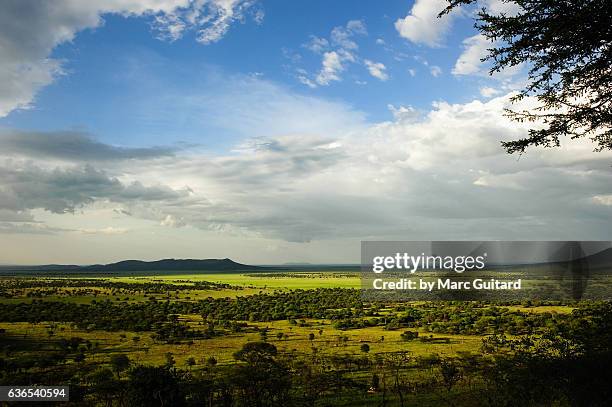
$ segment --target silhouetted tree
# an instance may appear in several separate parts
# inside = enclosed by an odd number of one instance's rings
[[[139,366],[129,371],[129,380],[127,388],[127,393],[128,405],[135,407],[170,406],[182,406],[186,403],[180,388],[180,382],[174,371],[166,367],[157,367]]]
[[[231,382],[238,390],[239,399],[242,405],[256,407],[286,405],[291,384],[289,371],[276,360],[277,350],[275,346],[266,342],[249,342],[233,356],[238,360],[246,362],[245,364],[239,364],[232,369]]]
[[[115,354],[111,356],[111,361],[110,359],[111,366],[114,372],[118,375],[129,367],[130,363],[129,357],[127,355],[121,354]]]
[[[509,153],[522,152],[529,146],[555,147],[560,145],[560,137],[567,136],[574,138],[589,137],[595,144],[597,151],[612,149],[612,29],[612,9],[608,0],[502,0],[514,8],[515,12],[505,12],[483,8],[477,14],[475,27],[488,39],[492,41],[489,53],[485,59],[493,62],[490,73],[523,64],[529,68],[528,83],[512,100],[517,101],[534,94],[540,105],[534,110],[508,111],[509,116],[518,121],[543,121],[543,128],[531,128],[527,138],[501,143]],[[478,0],[448,0],[449,6],[441,12],[441,16],[460,6],[476,3]]]

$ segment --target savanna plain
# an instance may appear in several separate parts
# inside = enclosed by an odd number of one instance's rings
[[[70,405],[131,406],[356,406],[605,405],[609,400],[609,378],[612,308],[608,301],[422,301],[376,302],[362,297],[358,270],[313,268],[263,272],[99,273],[6,273],[0,277],[0,385],[70,385]]]

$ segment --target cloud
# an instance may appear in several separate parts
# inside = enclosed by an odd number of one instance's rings
[[[521,11],[521,7],[517,3],[513,1],[499,0],[481,0],[482,6],[486,8],[489,13],[494,14],[499,14],[503,13],[509,16],[515,16]]]
[[[395,27],[400,36],[416,44],[425,45],[431,47],[439,47],[444,44],[444,40],[450,29],[454,21],[457,17],[466,16],[468,9],[472,13],[482,8],[486,8],[490,12],[494,14],[504,13],[507,15],[516,15],[520,10],[520,6],[516,6],[516,2],[500,0],[478,0],[475,7],[457,7],[447,14],[438,19],[439,13],[445,9],[449,4],[447,0],[416,0],[410,12],[406,17],[399,19],[395,22]],[[474,63],[472,54],[465,57],[469,59],[468,63]],[[477,50],[471,50],[474,54]]]
[[[431,66],[430,67],[430,72],[432,76],[437,77],[442,74],[442,70],[439,66],[433,65]]]
[[[596,195],[592,197],[593,202],[599,205],[608,206],[612,206],[612,194],[608,195]]]
[[[525,64],[520,64],[506,68],[499,72],[495,72],[489,76],[489,70],[492,63],[482,61],[488,54],[490,49],[499,44],[489,41],[482,33],[463,39],[463,51],[457,60],[452,70],[453,75],[459,76],[474,75],[488,77],[506,82],[508,87],[514,87],[514,85],[509,83],[510,78],[520,74]]]
[[[390,103],[387,107],[392,114],[395,120],[399,122],[418,119],[420,114],[416,109],[411,106],[401,106],[401,105],[397,107],[391,104]]]
[[[480,95],[486,98],[489,98],[499,94],[500,92],[501,94],[500,90],[490,87],[481,87],[479,90]]]
[[[432,76],[437,77],[442,74],[442,70],[439,66],[435,65],[430,65],[429,61],[419,55],[415,55],[413,58],[424,66],[428,68],[429,71]],[[413,69],[409,69],[408,71],[411,76],[415,76],[417,72]]]
[[[174,156],[176,148],[165,147],[131,148],[114,146],[102,143],[96,140],[90,135],[80,132],[71,131],[63,132],[47,132],[4,130],[0,130],[0,155],[24,155],[31,158],[46,159],[55,159],[75,161],[107,161],[137,159],[148,159],[167,156]]]
[[[195,29],[197,41],[205,45],[217,42],[226,35],[233,23],[244,20],[248,12],[256,2],[252,0],[210,0],[208,1],[196,1],[190,7],[178,8],[170,13],[166,13],[156,16],[154,27],[159,33],[158,38],[174,41],[181,37],[186,29]],[[253,14],[253,18],[257,24],[262,24],[264,17],[264,11],[260,9]]]
[[[323,134],[334,135],[355,130],[366,125],[365,114],[344,103],[304,95],[292,91],[269,80],[238,75],[221,75],[214,81],[205,83],[205,87],[188,90],[178,89],[167,93],[164,103],[159,106],[159,115],[169,114],[169,120],[173,120],[178,115],[184,115],[189,112],[192,123],[215,127],[223,130],[227,136],[235,138],[233,142],[252,137],[275,137],[289,134],[318,135]],[[328,67],[329,71],[319,78],[323,81],[332,79],[335,71],[334,58],[332,58]],[[340,64],[344,66],[346,59],[339,53]],[[173,85],[169,84],[167,90]]]
[[[453,12],[441,18],[437,18],[438,14],[448,6],[447,0],[416,0],[411,10],[409,15],[395,22],[395,27],[400,36],[416,44],[422,44],[431,47],[440,47],[446,34],[449,30],[456,12]]]
[[[320,85],[329,85],[333,81],[341,81],[340,73],[345,69],[343,62],[346,58],[345,58],[335,51],[331,51],[323,53],[322,67],[316,78],[316,82]],[[351,54],[345,54],[346,56]]]
[[[217,41],[226,33],[232,23],[243,19],[246,13],[255,3],[251,0],[146,0],[142,1],[128,0],[115,0],[103,2],[61,0],[51,2],[31,0],[8,0],[0,3],[0,118],[7,115],[13,110],[30,108],[38,91],[51,83],[64,72],[62,68],[63,62],[50,56],[54,48],[60,44],[73,40],[79,31],[98,27],[104,23],[102,17],[106,14],[117,14],[127,17],[153,16],[154,20],[154,28],[160,37],[172,40],[180,38],[186,30],[195,29],[199,43],[206,44]]]
[[[161,226],[176,228],[182,227],[186,225],[185,221],[172,215],[167,215],[160,223]]]
[[[6,116],[10,112],[15,109],[26,109],[30,108],[35,92],[39,89],[53,82],[53,80],[63,72],[59,61],[49,59],[45,59],[38,62],[19,64],[4,60],[0,60],[0,117]]]
[[[249,176],[254,183],[267,184],[260,174],[269,180],[275,179],[280,168],[295,176],[329,167],[338,159],[337,150],[326,140],[314,141],[321,133],[331,138],[354,131],[366,125],[364,114],[344,104],[299,94],[264,79],[240,75],[228,77],[217,75],[203,86],[206,91],[194,86],[187,91],[168,86],[161,105],[164,111],[149,110],[161,120],[164,115],[175,116],[173,109],[180,113],[191,112],[194,118],[224,129],[239,140],[245,137],[255,137],[248,143],[239,142],[227,156],[215,157],[199,146],[130,148],[108,145],[85,133],[67,131],[42,132],[2,129],[0,136],[0,221],[49,222],[49,226],[65,230],[92,229],[89,223],[85,227],[70,219],[94,217],[98,207],[112,207],[112,213],[123,216],[118,226],[110,216],[99,218],[116,228],[123,227],[124,222],[148,221],[171,228],[189,225],[208,230],[230,230],[234,233],[252,233],[251,221],[242,219],[252,210],[241,205],[234,205],[231,198],[217,195],[223,186],[214,182],[207,185],[209,178],[237,184]],[[270,164],[255,168],[252,162],[262,158],[270,160]],[[209,175],[205,178],[198,174],[197,166],[208,169]],[[40,227],[24,226],[24,230],[40,233]],[[290,141],[297,137],[307,141],[303,146]],[[209,191],[215,193],[215,202],[205,198]],[[291,159],[285,159],[283,151],[291,152]],[[105,225],[98,225],[94,229],[104,229]],[[69,219],[64,213],[73,214]]]
[[[367,35],[367,30],[363,21],[359,20],[350,20],[345,27],[339,26],[332,29],[330,37],[331,39],[331,43],[340,48],[347,50],[354,50],[358,49],[358,44],[351,39],[356,35]]]
[[[88,235],[119,235],[124,234],[129,232],[129,230],[125,228],[105,227],[107,228],[95,229],[79,229],[75,232]]]
[[[263,77],[236,74],[230,75],[213,69],[199,76],[203,66],[193,66],[197,79],[186,86],[184,82],[169,80],[167,75],[146,70],[142,73],[157,83],[155,91],[145,93],[128,102],[120,115],[127,119],[137,114],[140,120],[150,120],[165,129],[170,128],[185,141],[197,145],[195,149],[231,149],[233,145],[246,138],[264,136],[269,137],[291,134],[317,135],[322,134],[334,135],[356,129],[366,125],[366,115],[349,104],[338,100],[330,100],[299,92]],[[164,134],[158,134],[154,140],[159,143],[166,138]],[[129,83],[133,88],[135,92],[139,92],[139,83]],[[178,145],[182,150],[189,149],[186,145]],[[181,76],[186,71],[181,66]],[[309,78],[317,86],[314,78]],[[157,90],[163,88],[161,95]]]
[[[334,139],[314,136],[308,137],[284,136],[285,137],[255,139],[242,145],[236,151],[241,153],[236,157],[220,157],[209,162],[208,167],[214,177],[218,179],[234,182],[271,185],[276,178],[281,185],[294,177],[298,179],[328,169],[342,160],[344,153],[341,143]]]
[[[297,77],[300,82],[301,83],[307,86],[312,89],[316,88],[317,87],[317,83],[312,80],[308,77],[308,73],[303,69],[298,69],[297,72]]]
[[[482,101],[454,104],[439,101],[428,111],[417,111],[409,106],[389,106],[393,120],[340,132],[278,134],[241,140],[230,153],[177,151],[175,155],[123,161],[101,160],[93,166],[67,160],[61,166],[38,159],[35,166],[26,155],[5,160],[0,172],[0,229],[23,225],[23,233],[49,233],[40,223],[41,209],[55,214],[47,226],[59,233],[83,229],[130,228],[125,223],[141,221],[140,227],[158,232],[163,225],[165,235],[174,233],[171,229],[186,226],[181,232],[210,231],[220,236],[248,237],[248,241],[314,242],[359,239],[609,239],[612,186],[609,181],[611,153],[593,153],[588,140],[568,142],[563,149],[533,149],[519,159],[504,152],[499,142],[527,135],[527,125],[513,122],[503,115],[509,103],[510,94]],[[93,227],[62,220],[90,214],[97,207],[112,208],[113,215],[122,217],[122,224],[102,223]],[[525,108],[537,102],[526,98]],[[314,121],[317,115],[307,114]]]
[[[327,39],[311,35],[309,43],[303,44],[303,47],[313,52],[318,54],[322,53],[327,50],[328,50],[330,45]]]
[[[509,94],[486,102],[476,101],[463,104],[436,103],[430,111],[419,114],[410,107],[393,107],[394,121],[373,125],[356,133],[336,137],[294,136],[259,138],[240,146],[232,156],[194,157],[181,163],[180,176],[188,179],[196,194],[206,186],[207,196],[217,207],[204,211],[191,204],[166,206],[160,211],[197,228],[298,242],[326,239],[363,238],[435,238],[437,229],[446,238],[548,238],[578,234],[582,237],[604,236],[606,232],[597,225],[598,217],[604,216],[605,206],[593,204],[593,191],[599,191],[602,196],[612,195],[612,188],[607,181],[610,154],[596,155],[583,143],[570,144],[566,150],[535,150],[518,161],[504,152],[498,142],[526,135],[526,127],[510,121],[502,113],[508,105]],[[163,173],[176,178],[176,165],[169,162]],[[139,169],[138,173],[148,177],[146,170]]]
[[[370,74],[374,77],[382,81],[386,81],[390,78],[386,72],[386,67],[383,63],[375,62],[365,59],[364,62]]]
[[[368,35],[367,34],[367,29],[365,24],[363,20],[350,20],[346,25],[346,29],[350,32],[354,34]]]
[[[463,40],[463,44],[464,50],[456,62],[452,72],[455,75],[466,75],[481,74],[483,73],[482,68],[483,62],[481,61],[488,53],[488,49],[494,45],[482,34],[478,34]]]
[[[317,74],[312,77],[302,68],[298,68],[296,77],[303,84],[311,88],[319,86],[328,86],[333,82],[342,80],[341,73],[347,69],[348,64],[353,63],[357,63],[359,59],[355,54],[359,47],[353,37],[363,35],[367,35],[367,30],[364,22],[360,20],[349,20],[345,26],[337,26],[332,29],[329,39],[313,36],[310,37],[310,41],[304,44],[303,47],[317,54],[322,54],[321,67]]]
[[[55,235],[63,233],[73,233],[85,235],[101,235],[105,236],[120,235],[128,233],[130,229],[124,228],[109,227],[96,229],[94,228],[72,229],[51,226],[44,223],[35,221],[21,222],[14,221],[8,222],[0,221],[0,234],[18,234],[41,235]]]
[[[20,163],[10,160],[6,160],[3,166],[0,166],[0,177],[2,184],[0,191],[0,209],[12,211],[26,211],[32,209],[44,209],[53,213],[72,213],[77,209],[99,200],[107,200],[112,202],[153,201],[175,200],[190,195],[187,190],[174,190],[168,187],[160,185],[154,186],[146,186],[137,180],[126,185],[114,177],[110,177],[105,171],[97,169],[90,165],[63,168],[45,169],[28,162]]]
[[[47,235],[60,233],[65,232],[69,232],[72,230],[61,228],[53,227],[43,223],[37,222],[4,222],[0,221],[0,234],[14,234],[37,235]]]

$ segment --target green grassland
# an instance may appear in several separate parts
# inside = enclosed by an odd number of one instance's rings
[[[142,277],[133,277],[127,276],[110,278],[111,281],[121,281],[133,283],[150,281],[151,279],[174,283],[181,281],[206,281],[230,284],[230,285],[272,289],[304,289],[327,288],[359,288],[361,284],[360,280],[359,273],[336,273],[322,270],[317,272],[265,273],[212,273],[208,274],[196,273],[191,274],[185,273],[174,275],[161,275]]]
[[[480,338],[474,336],[458,335],[434,335],[440,339],[448,338],[450,342],[423,343],[418,341],[407,343],[400,338],[401,331],[387,331],[379,327],[345,330],[334,329],[327,321],[307,320],[308,327],[291,326],[287,321],[275,321],[251,325],[269,329],[269,342],[273,344],[282,352],[289,353],[312,354],[314,347],[322,353],[335,354],[361,355],[360,346],[364,343],[369,344],[371,354],[401,351],[408,351],[416,357],[433,353],[444,355],[455,355],[459,352],[478,352],[481,342]],[[14,336],[52,340],[63,338],[79,337],[97,344],[96,351],[92,352],[93,360],[97,362],[108,361],[113,354],[118,353],[128,354],[134,361],[155,365],[163,364],[165,353],[171,352],[179,366],[184,366],[187,358],[194,357],[202,363],[210,356],[215,357],[221,365],[234,363],[233,354],[247,342],[261,340],[257,332],[237,334],[180,344],[166,344],[153,341],[149,335],[137,332],[120,331],[114,332],[80,330],[65,324],[59,324],[51,338],[48,334],[49,323],[32,324],[28,323],[0,323],[0,329],[5,329],[6,333]],[[278,332],[286,334],[281,340],[275,336]],[[309,333],[315,333],[315,339],[309,340]],[[134,337],[138,338],[137,342],[132,341]],[[198,324],[195,318],[193,323]]]
[[[467,405],[478,405],[472,393],[484,383],[483,376],[461,377],[461,385],[444,392],[443,359],[460,364],[474,357],[483,358],[484,344],[489,338],[501,333],[509,340],[519,339],[526,331],[537,336],[545,329],[571,320],[573,311],[582,306],[578,303],[518,302],[499,305],[486,303],[418,301],[395,303],[369,303],[360,296],[361,279],[358,272],[335,272],[327,270],[266,273],[195,273],[136,275],[34,276],[0,277],[0,304],[6,314],[0,316],[0,362],[5,366],[15,366],[0,376],[3,383],[26,375],[59,375],[58,371],[73,371],[73,379],[88,386],[87,372],[113,367],[113,357],[127,355],[132,366],[172,366],[191,375],[211,377],[215,380],[224,380],[226,370],[242,364],[235,356],[247,343],[265,342],[277,349],[279,362],[299,370],[304,363],[322,374],[338,373],[350,385],[343,390],[324,392],[319,396],[323,405],[380,405],[382,396],[389,405],[397,405],[401,388],[414,405],[441,405],[452,394]],[[151,319],[147,329],[134,328],[135,322],[122,322],[124,309],[144,310]],[[389,380],[392,374],[401,376],[402,387],[385,382],[380,386],[390,391],[385,397],[378,388],[373,393],[363,390],[374,376]],[[60,352],[61,368],[42,369],[36,361]],[[60,310],[42,319],[26,312],[46,312],[47,308]],[[406,366],[393,368],[394,354],[406,358]],[[69,313],[78,309],[90,322],[84,323]],[[100,320],[83,310],[100,309]],[[117,376],[117,380],[128,381],[127,372]],[[418,335],[418,339],[406,339],[405,332]],[[418,324],[410,322],[409,315],[417,315]],[[247,310],[243,312],[235,304],[240,301]],[[90,390],[89,402],[95,399],[95,390]],[[181,328],[168,335],[167,327]],[[349,390],[351,386],[361,386],[361,390]],[[52,304],[66,304],[65,309]],[[117,325],[112,321],[116,312]]]
[[[105,277],[98,277],[101,283],[99,287],[94,287],[96,294],[83,294],[83,289],[73,287],[61,288],[59,292],[44,297],[44,301],[62,301],[80,304],[89,304],[93,301],[110,301],[118,303],[134,303],[147,301],[151,298],[173,301],[196,301],[208,298],[229,298],[296,289],[339,288],[360,288],[359,274],[353,273],[321,272],[296,272],[290,275],[227,273]],[[402,330],[388,330],[379,326],[346,330],[334,328],[329,320],[306,320],[307,326],[290,325],[287,320],[263,322],[246,322],[251,328],[268,329],[268,340],[284,352],[311,353],[314,347],[324,353],[333,353],[361,355],[360,346],[364,343],[370,344],[370,354],[401,351],[409,351],[416,356],[428,354],[454,355],[460,352],[478,352],[482,341],[479,335],[434,335],[441,341],[429,342],[407,342],[400,338]],[[173,353],[179,365],[192,356],[203,361],[213,355],[221,363],[233,363],[232,354],[246,342],[261,340],[257,332],[239,333],[198,341],[188,344],[165,344],[153,341],[147,333],[118,331],[110,332],[95,330],[91,331],[74,328],[67,324],[60,324],[60,329],[55,330],[54,338],[81,337],[99,344],[97,360],[106,360],[114,353],[128,353],[134,360],[144,363],[161,364],[167,351]],[[103,281],[136,284],[159,282],[170,284],[184,284],[188,282],[206,281],[228,284],[234,287],[214,290],[180,290],[159,294],[119,294],[103,285]],[[16,323],[0,323],[0,327],[12,334],[38,338],[47,337],[48,322],[38,324]],[[516,305],[507,307],[514,311],[534,313],[542,312],[567,314],[573,310],[572,306],[544,306],[528,307]],[[196,329],[204,323],[200,315],[183,315],[180,319]],[[0,303],[32,302],[35,298],[26,296],[31,290],[24,290],[24,296],[13,298],[1,298]],[[276,337],[279,332],[285,335],[281,340]],[[131,341],[133,337],[141,338],[137,343]],[[315,339],[309,340],[310,333],[315,334]]]
[[[152,295],[158,298],[167,298],[171,300],[192,301],[208,298],[214,298],[246,296],[262,293],[269,293],[280,290],[328,288],[360,288],[359,273],[344,273],[340,275],[330,272],[320,272],[294,272],[289,276],[286,272],[276,276],[270,273],[262,274],[253,273],[249,274],[241,273],[219,273],[167,274],[144,276],[109,276],[66,277],[72,280],[85,279],[96,279],[102,281],[131,284],[144,284],[158,282],[174,285],[180,285],[202,282],[210,282],[231,285],[233,288],[208,290],[196,289],[192,290],[184,289],[174,291],[170,290],[162,295]],[[84,304],[90,304],[92,300],[101,301],[105,300],[127,302],[136,302],[148,300],[144,294],[118,295],[102,285],[95,287],[96,293],[91,292],[86,294],[79,293],[83,290],[77,287],[60,288],[58,293],[43,295],[46,301],[63,301]],[[0,303],[15,303],[32,300],[26,293],[34,290],[24,289],[24,295],[13,298],[0,298]],[[48,280],[60,280],[64,277],[52,277]]]
[[[319,288],[360,288],[361,282],[358,273],[336,273],[327,271],[309,272],[281,273],[278,277],[271,273],[260,274],[252,273],[171,274],[144,276],[92,277],[101,281],[99,286],[86,288],[96,293],[84,293],[84,288],[72,287],[59,288],[52,294],[42,296],[43,301],[62,301],[79,304],[106,301],[118,303],[137,303],[152,299],[174,301],[196,301],[209,298],[231,298],[298,289],[307,290]],[[449,344],[437,342],[432,343],[412,342],[408,344],[400,338],[401,330],[391,331],[378,326],[358,329],[343,330],[334,328],[330,320],[307,320],[307,327],[290,325],[287,321],[247,322],[251,327],[268,328],[270,340],[284,351],[309,352],[318,345],[330,352],[358,354],[361,343],[370,343],[372,353],[407,350],[417,355],[428,353],[450,354],[469,351],[477,352],[481,343],[481,337],[473,335],[443,335],[439,338],[449,338]],[[147,334],[120,332],[86,331],[63,325],[62,330],[57,332],[58,337],[77,336],[105,344],[105,353],[120,352],[129,352],[139,360],[157,364],[165,352],[174,351],[179,359],[193,354],[218,357],[222,361],[231,362],[233,353],[245,342],[258,340],[258,333],[237,334],[198,341],[190,345],[163,345],[147,339]],[[175,285],[201,281],[229,284],[231,288],[204,290],[179,290],[153,294],[125,294],[104,286],[105,281],[137,285],[158,282]],[[18,335],[45,336],[46,324],[0,323],[0,327]],[[552,305],[533,306],[509,305],[508,310],[530,313],[569,313],[576,307],[568,305]],[[28,296],[34,289],[24,289],[21,296],[10,298],[0,298],[0,303],[13,303],[30,302],[41,297]],[[203,323],[201,316],[185,315],[180,318],[196,329]],[[142,338],[137,347],[121,336],[128,338],[136,336]],[[274,336],[279,332],[286,334],[285,338],[279,340]],[[347,343],[340,343],[338,338],[348,337]],[[307,338],[310,333],[316,333],[314,341]],[[50,280],[62,280],[60,276]]]

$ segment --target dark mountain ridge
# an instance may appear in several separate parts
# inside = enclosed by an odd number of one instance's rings
[[[261,267],[243,264],[235,262],[228,258],[223,259],[165,259],[154,261],[126,260],[108,264],[100,264],[80,266],[76,265],[60,265],[54,264],[46,265],[24,266],[0,266],[0,270],[9,271],[58,271],[62,270],[79,271],[120,271],[223,271],[248,271],[261,270],[266,269]]]

